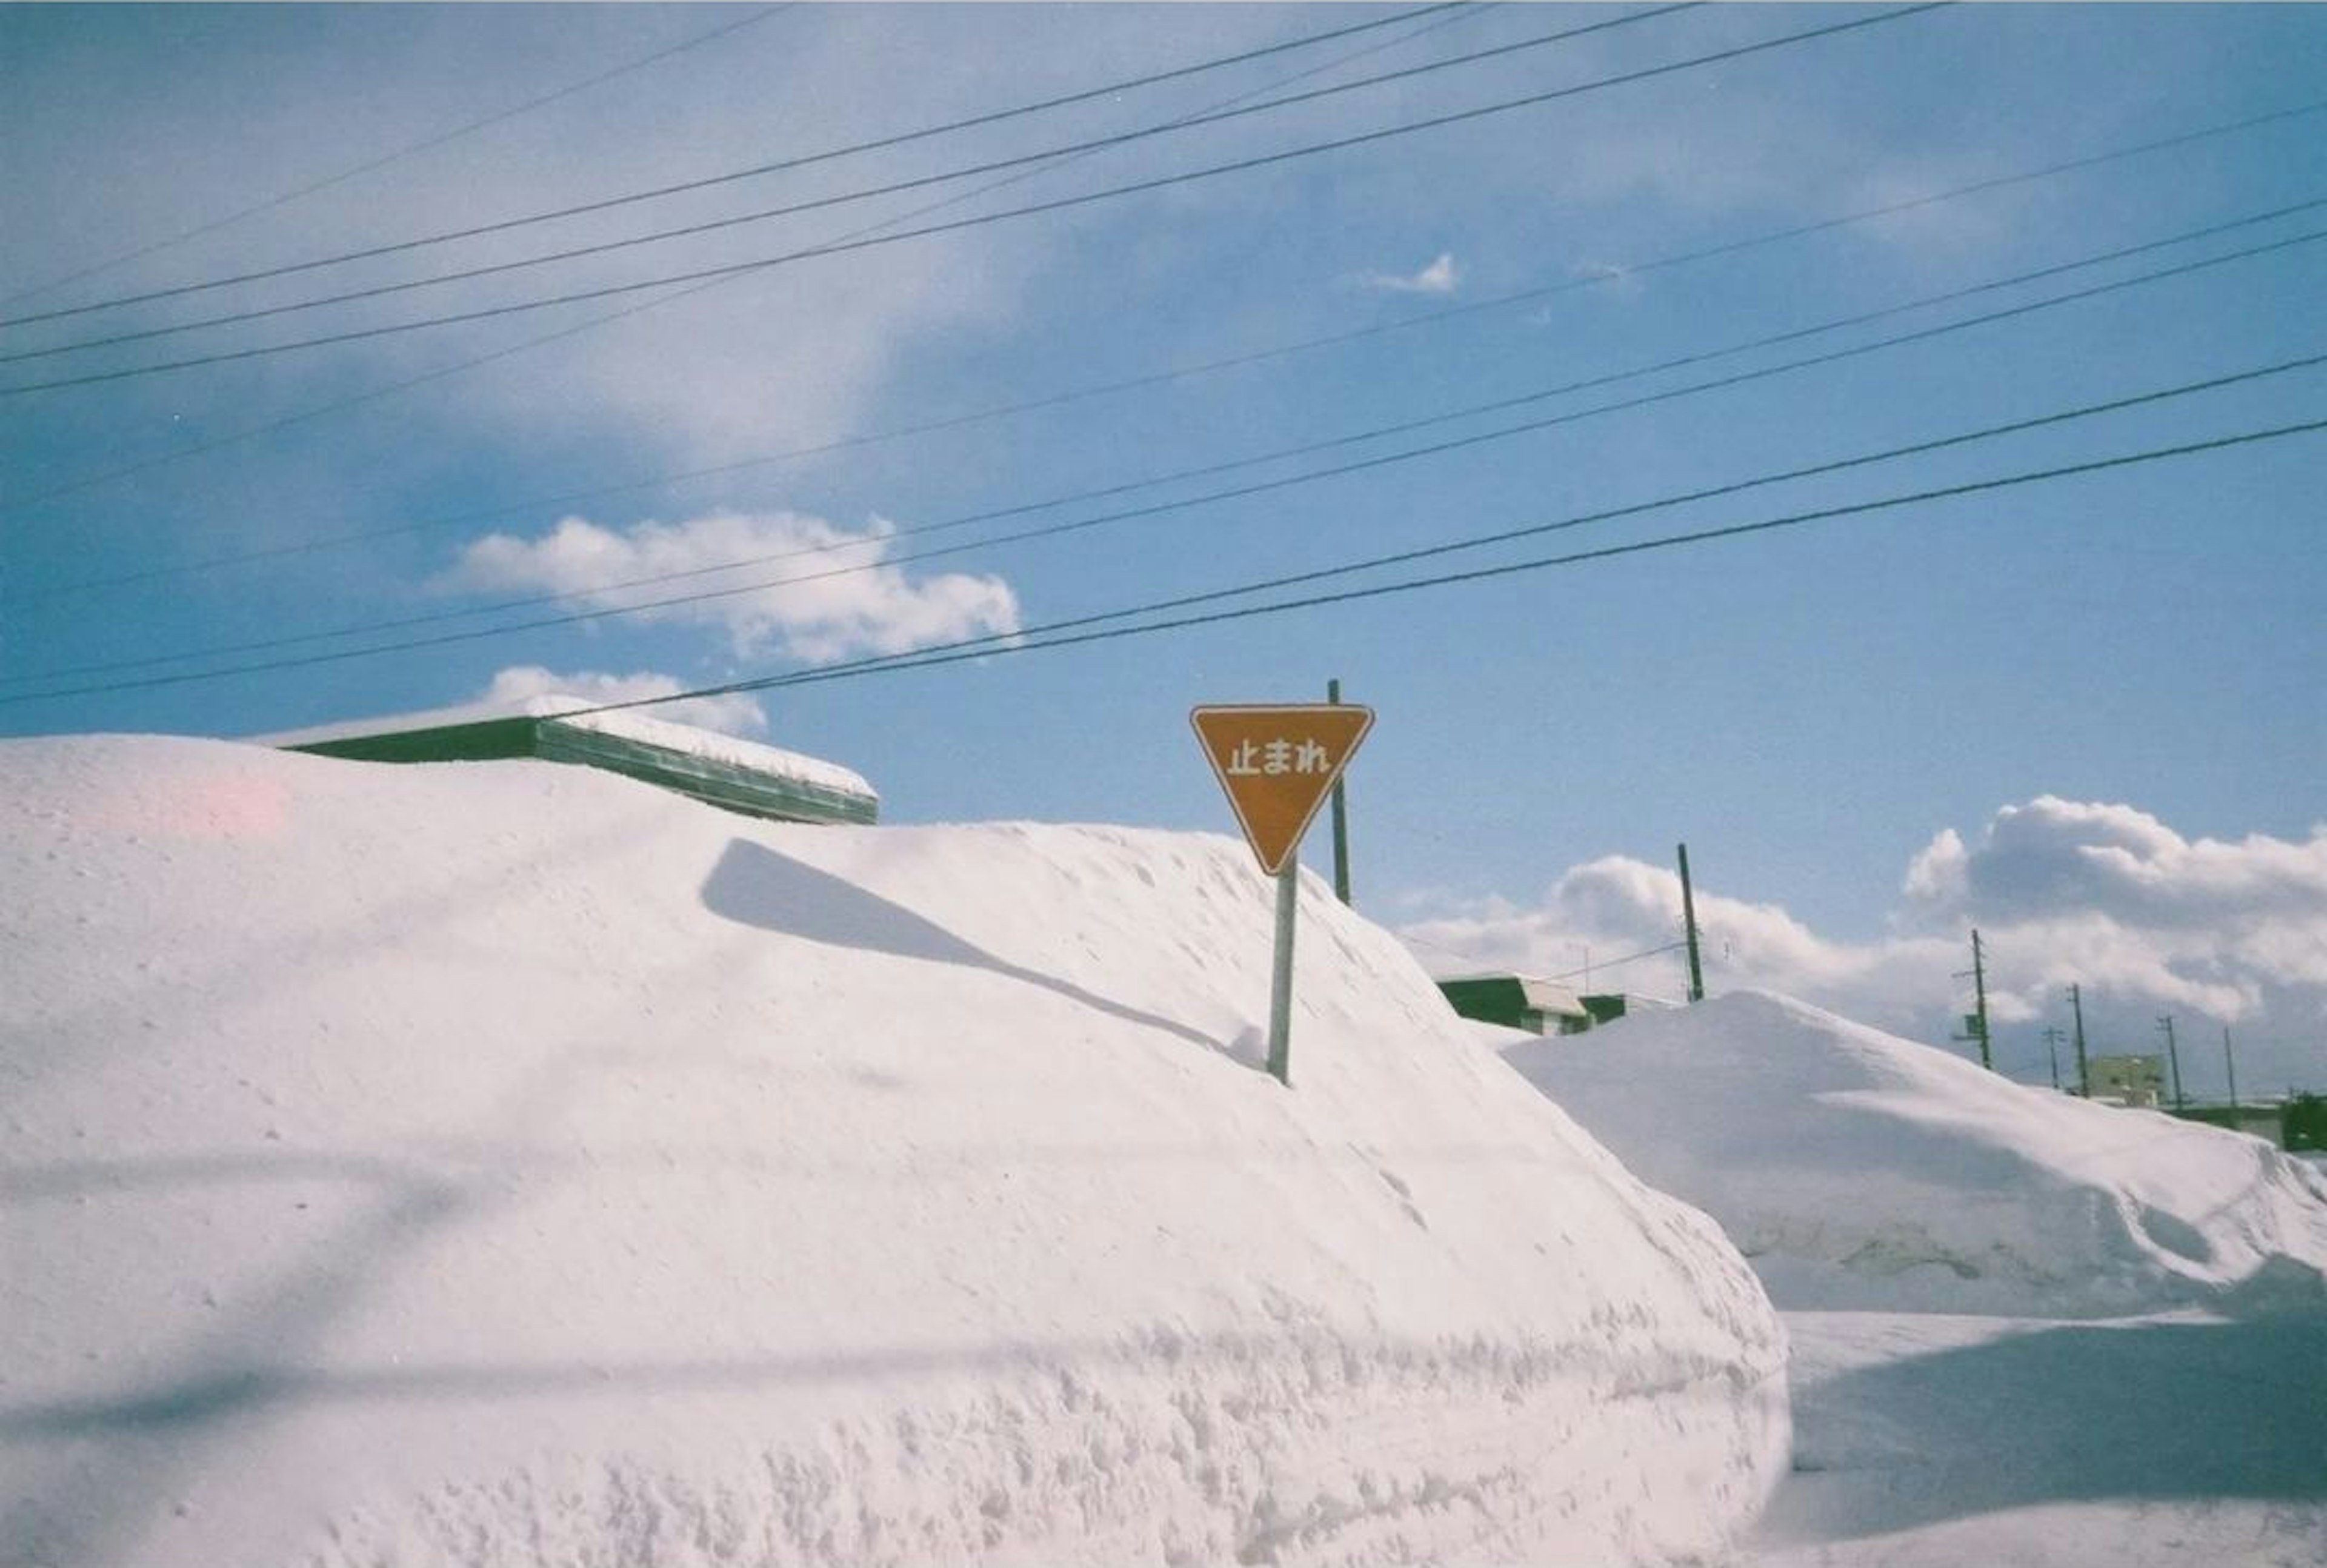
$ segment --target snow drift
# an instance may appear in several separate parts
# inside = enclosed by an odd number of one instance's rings
[[[391,769],[188,740],[79,738],[0,743],[0,1560],[14,1563],[590,1563],[1654,1561],[1719,1551],[1773,1485],[1788,1441],[1781,1333],[1762,1289],[1709,1220],[1650,1190],[1470,1040],[1395,939],[1305,888],[1290,1092],[1253,1068],[1266,1006],[1270,891],[1230,840],[1092,827],[801,828],[735,818],[622,779],[534,761]]]
[[[1955,1057],[1773,995],[1740,992],[1683,1011],[1643,1014],[1580,1037],[1507,1044],[1501,1054],[1649,1182],[1700,1206],[1720,1221],[1781,1306],[2092,1317],[2195,1306],[2241,1313],[2327,1307],[2327,1179],[2258,1140],[2147,1112],[2108,1107],[2015,1084]]]

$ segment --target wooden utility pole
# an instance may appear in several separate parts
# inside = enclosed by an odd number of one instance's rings
[[[2080,987],[2073,983],[2069,988],[2074,1017],[2074,1041],[2079,1097],[2090,1099],[2089,1078],[2085,1031],[2081,1011]]]
[[[1679,873],[1684,908],[1684,919],[1689,977],[1688,1000],[1691,1003],[1701,1002],[1704,997],[1698,929],[1694,911],[1693,892],[1686,843],[1677,845]]]
[[[2226,1024],[2223,1028],[2223,1041],[2229,1091],[2229,1105],[2234,1111],[2238,1107],[2238,1102],[2235,1072],[2235,1063],[2230,1031]]]
[[[2055,1026],[2047,1025],[2042,1031],[2042,1035],[2047,1044],[2051,1065],[2051,1083],[2056,1091],[2061,1089],[2058,1046],[2064,1033]]]
[[[1330,801],[1334,887],[1337,898],[1347,907],[1353,904],[1350,874],[1344,778],[1337,777],[1332,787]],[[1337,677],[1328,682],[1328,703],[1336,705],[1341,704],[1341,683]]]
[[[1968,1035],[1956,1038],[1976,1041],[1979,1047],[1981,1064],[1984,1069],[1993,1071],[1991,1043],[1985,985],[1983,946],[1979,934],[1975,928],[1971,934],[1974,965],[1972,971],[1957,973],[1956,977],[1974,977],[1976,986],[1976,1011],[1966,1019],[1971,1029]]]
[[[2185,1103],[2178,1065],[2178,1050],[2175,1039],[2173,1016],[2168,1014],[2158,1016],[2157,1026],[2165,1037],[2168,1051],[2172,1089],[2174,1106],[2178,1110],[2183,1107]]]

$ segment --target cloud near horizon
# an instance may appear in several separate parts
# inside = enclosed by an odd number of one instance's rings
[[[808,664],[826,664],[861,655],[892,655],[976,637],[1014,634],[1022,624],[1016,594],[1002,578],[945,573],[916,579],[886,560],[894,527],[877,517],[863,533],[852,533],[818,518],[786,511],[750,515],[722,510],[675,525],[649,521],[617,530],[571,516],[537,540],[494,534],[471,543],[437,586],[450,592],[547,592],[603,609],[683,596],[717,594],[640,612],[638,621],[715,629],[737,658],[778,651]],[[616,589],[610,584],[660,578],[652,588]]]
[[[1973,840],[1944,828],[1909,863],[1888,934],[1858,943],[1824,938],[1780,908],[1696,890],[1708,989],[1775,989],[1914,1039],[1943,1040],[1970,1004],[1967,931],[1977,926],[1987,946],[1990,1020],[1998,1029],[2060,1019],[2068,985],[2083,986],[2089,1019],[2106,1007],[2119,1017],[2114,1050],[2154,1050],[2151,1014],[2178,1013],[2185,1046],[2227,1025],[2257,1031],[2276,1044],[2257,1053],[2257,1082],[2327,1084],[2327,823],[2299,842],[2252,835],[2235,842],[2184,838],[2155,817],[2127,805],[2077,802],[2049,796],[1999,809]],[[1682,957],[1672,952],[1610,969],[1607,961],[1679,939],[1679,882],[1673,870],[1613,855],[1571,868],[1531,907],[1491,899],[1401,927],[1437,971],[1451,972],[1447,948],[1485,966],[1553,976],[1578,969],[1593,954],[1596,986],[1677,997],[1685,988]]]

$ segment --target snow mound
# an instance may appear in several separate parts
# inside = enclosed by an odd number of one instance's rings
[[[1711,1212],[1751,1261],[1779,1305],[1791,1309],[1937,1311],[2042,1317],[2098,1317],[2200,1305],[2239,1313],[2327,1309],[2327,1180],[2258,1140],[2152,1113],[2100,1106],[2009,1082],[1963,1059],[1776,995],[1740,992],[1679,1012],[1645,1014],[1582,1036],[1507,1046],[1502,1056],[1651,1183]]]
[[[107,737],[0,742],[0,1561],[14,1564],[477,1563],[1656,1562],[1720,1553],[1774,1485],[1788,1440],[1781,1330],[1759,1283],[1706,1217],[1650,1190],[1467,1037],[1397,941],[1304,884],[1290,1092],[1254,1068],[1266,1006],[1271,891],[1238,844],[1212,835],[1040,826],[809,828],[743,819],[591,770],[529,761],[388,768],[207,742]]]

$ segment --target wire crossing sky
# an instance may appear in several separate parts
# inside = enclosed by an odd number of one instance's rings
[[[2314,7],[1633,6],[322,7],[0,7],[0,735],[125,730],[233,737],[557,691],[708,723],[848,764],[876,782],[891,821],[1034,817],[1219,829],[1209,777],[1184,753],[1189,706],[1318,698],[1331,678],[1381,716],[1350,789],[1366,913],[1410,932],[1429,962],[1562,975],[1606,952],[1647,992],[1672,960],[1670,845],[1686,839],[1719,942],[1709,985],[1766,985],[1943,1043],[1971,925],[1992,941],[1998,1061],[2042,1081],[2043,1029],[2078,983],[2092,1031],[2135,1050],[2160,1012],[2255,1038],[2257,1081],[2327,1085],[2326,857],[2316,761],[2327,753],[2327,566],[2314,533],[2323,481],[2327,14]]]

